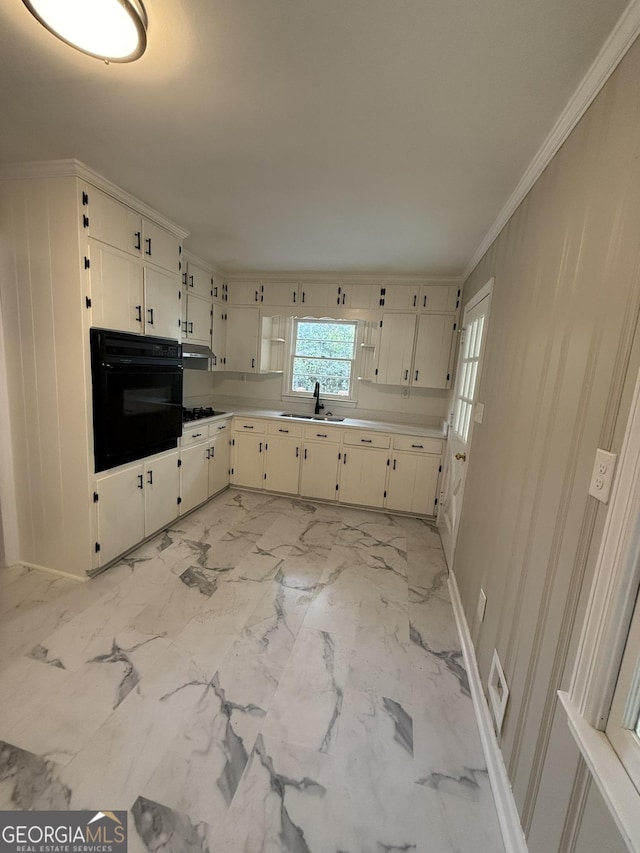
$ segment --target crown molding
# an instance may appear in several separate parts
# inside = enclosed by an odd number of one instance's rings
[[[243,281],[316,282],[376,284],[390,283],[407,284],[450,284],[461,285],[464,279],[460,276],[436,276],[417,273],[407,274],[349,273],[338,271],[306,271],[271,272],[259,271],[249,272],[225,271],[224,276],[229,281]]]
[[[23,163],[8,164],[0,166],[0,180],[17,180],[73,177],[86,181],[126,205],[133,208],[144,216],[173,233],[181,239],[185,239],[190,232],[158,212],[136,197],[121,188],[82,162],[76,159],[66,159],[53,161],[39,161]]]
[[[508,200],[484,238],[472,256],[463,274],[463,280],[466,280],[500,233],[508,221],[593,101],[640,33],[640,0],[631,0],[584,77],[544,142],[536,154]]]

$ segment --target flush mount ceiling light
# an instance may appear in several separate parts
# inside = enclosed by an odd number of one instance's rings
[[[147,15],[141,0],[22,0],[30,12],[51,32],[64,42],[89,55],[110,62],[129,62],[137,59],[144,53],[146,46]]]

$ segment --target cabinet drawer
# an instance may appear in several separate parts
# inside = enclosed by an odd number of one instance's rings
[[[268,425],[268,434],[278,436],[288,436],[296,438],[302,437],[303,424],[287,422],[285,418],[285,423],[279,422],[270,422]]]
[[[432,454],[441,454],[443,450],[443,441],[439,439],[435,439],[416,436],[393,436],[393,449],[398,450],[420,452]]]
[[[222,434],[229,433],[230,431],[230,425],[231,421],[230,420],[220,421],[209,424],[208,433],[209,437],[212,438]]]
[[[234,431],[242,433],[258,434],[263,434],[265,431],[265,422],[261,420],[247,419],[235,418],[233,422],[233,427]]]
[[[202,425],[198,426],[194,425],[187,429],[183,430],[180,446],[185,447],[203,441],[207,441],[209,437],[209,425]]]
[[[321,425],[313,425],[304,426],[303,434],[305,439],[339,443],[341,439],[342,430],[323,424]]]
[[[390,435],[381,432],[361,430],[345,430],[343,441],[344,445],[354,445],[366,447],[385,448],[390,448]]]

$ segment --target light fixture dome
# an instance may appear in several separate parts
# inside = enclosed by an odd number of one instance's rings
[[[74,0],[22,0],[28,9],[47,29],[63,41],[88,55],[108,61],[119,62],[128,62],[138,59],[146,49],[147,14],[141,0]]]

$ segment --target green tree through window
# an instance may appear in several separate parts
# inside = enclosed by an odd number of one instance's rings
[[[337,321],[298,320],[296,324],[296,335],[293,358],[292,383],[292,391],[298,393],[312,393],[316,382],[320,382],[322,394],[348,397],[350,393],[355,352],[355,344],[357,323],[353,322]]]

